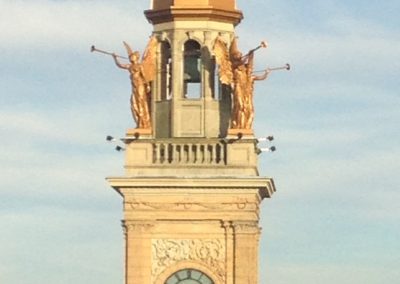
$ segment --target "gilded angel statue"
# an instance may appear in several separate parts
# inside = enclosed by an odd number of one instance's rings
[[[265,70],[263,75],[257,76],[253,74],[254,56],[255,51],[262,47],[267,47],[267,43],[263,42],[256,48],[249,51],[244,57],[238,49],[236,37],[233,39],[229,49],[221,37],[218,37],[215,42],[213,50],[216,57],[216,61],[219,66],[219,76],[221,83],[230,86],[233,92],[232,97],[231,129],[251,129],[254,117],[253,95],[254,85],[254,81],[266,79],[270,73],[269,69]]]
[[[116,65],[120,68],[129,70],[132,87],[131,104],[131,109],[133,117],[139,129],[150,129],[151,127],[150,105],[151,99],[151,83],[154,79],[156,74],[156,58],[157,40],[155,36],[152,36],[149,41],[142,57],[142,61],[140,63],[140,53],[137,51],[132,51],[131,47],[124,41],[124,45],[127,51],[130,63],[126,64],[122,63],[118,60],[119,56],[113,53],[112,55]]]

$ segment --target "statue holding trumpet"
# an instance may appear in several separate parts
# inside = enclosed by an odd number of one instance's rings
[[[216,61],[219,66],[219,76],[221,83],[230,86],[233,92],[232,99],[231,129],[251,130],[254,116],[253,94],[255,81],[264,80],[267,78],[271,71],[283,69],[290,70],[290,66],[288,63],[285,67],[271,68],[260,71],[253,71],[254,61],[254,54],[258,49],[267,47],[267,43],[263,41],[259,46],[249,51],[246,55],[242,55],[237,46],[237,40],[235,37],[232,41],[229,50],[226,44],[220,36],[215,41],[213,50],[216,57]],[[253,73],[259,73],[264,73],[260,75],[256,75]]]
[[[154,79],[156,74],[156,60],[157,39],[153,35],[150,39],[146,49],[142,57],[142,61],[140,63],[140,53],[137,51],[133,51],[129,45],[124,41],[124,45],[128,53],[128,57],[121,56],[95,48],[95,46],[90,47],[92,52],[94,51],[109,55],[113,57],[115,63],[119,68],[127,70],[130,74],[132,89],[131,100],[131,109],[132,115],[137,125],[137,129],[151,129],[151,117],[150,113],[151,91],[151,83]],[[118,58],[128,59],[130,63],[121,63]]]

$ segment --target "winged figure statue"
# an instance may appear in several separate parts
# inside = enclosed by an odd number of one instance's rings
[[[128,54],[129,62],[128,64],[121,63],[116,54],[112,54],[115,62],[118,67],[129,71],[132,86],[131,105],[131,109],[133,117],[137,124],[137,128],[146,129],[150,129],[151,127],[150,105],[151,99],[151,83],[154,79],[156,74],[156,51],[158,42],[155,36],[152,36],[148,43],[140,63],[140,53],[137,51],[133,51],[131,47],[125,42],[123,42]]]
[[[251,50],[244,56],[242,55],[237,46],[237,40],[235,37],[232,41],[229,48],[222,38],[218,37],[215,42],[213,49],[219,69],[219,78],[222,84],[230,86],[232,90],[232,101],[231,128],[234,129],[251,129],[254,117],[253,95],[254,85],[254,81],[267,79],[269,72],[267,69],[263,75],[257,76],[253,74],[254,57],[254,53],[257,49],[268,46],[263,41],[260,46]]]

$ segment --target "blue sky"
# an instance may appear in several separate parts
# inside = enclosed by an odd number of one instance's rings
[[[260,173],[274,178],[278,190],[273,198],[262,203],[261,284],[326,284],[341,283],[364,284],[397,283],[400,278],[400,199],[398,175],[400,167],[400,111],[400,38],[399,1],[327,1],[281,0],[248,1],[238,0],[238,6],[246,17],[237,30],[241,50],[249,50],[265,38],[270,47],[257,53],[257,69],[291,63],[292,72],[276,72],[266,81],[257,83],[255,93],[256,115],[255,130],[258,135],[274,134],[277,153],[260,155]],[[122,208],[121,198],[106,184],[105,177],[122,174],[123,156],[103,141],[106,135],[123,136],[125,129],[133,126],[129,109],[130,84],[126,73],[114,67],[111,58],[88,52],[92,43],[103,49],[124,53],[122,41],[127,40],[137,49],[142,50],[152,29],[141,12],[149,7],[149,1],[0,0],[0,127],[1,131],[0,250],[0,282],[12,284],[61,283],[123,283],[123,238],[120,223]]]

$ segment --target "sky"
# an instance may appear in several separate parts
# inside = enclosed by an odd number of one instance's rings
[[[263,201],[260,224],[263,228],[260,246],[260,284],[364,284],[397,283],[400,278],[400,183],[398,177],[400,166],[400,93],[400,36],[399,1],[291,0],[237,0],[245,18],[236,30],[240,49],[245,51],[258,45],[261,40],[268,40],[269,47],[256,53],[256,68],[273,67],[291,63],[291,72],[274,72],[267,81],[257,82],[255,89],[256,114],[254,128],[257,136],[274,135],[277,152],[260,154],[260,174],[274,178],[277,191],[272,198]],[[122,41],[128,41],[136,50],[143,50],[152,29],[142,14],[151,1],[93,0],[0,0],[0,181],[0,283],[17,284],[123,283],[123,268],[122,199],[107,183],[105,177],[123,175],[123,154],[116,152],[105,140],[106,134],[121,137],[133,124],[129,109],[130,82],[126,73],[115,67],[110,57],[89,53],[90,46],[94,44],[101,49],[124,53]]]

